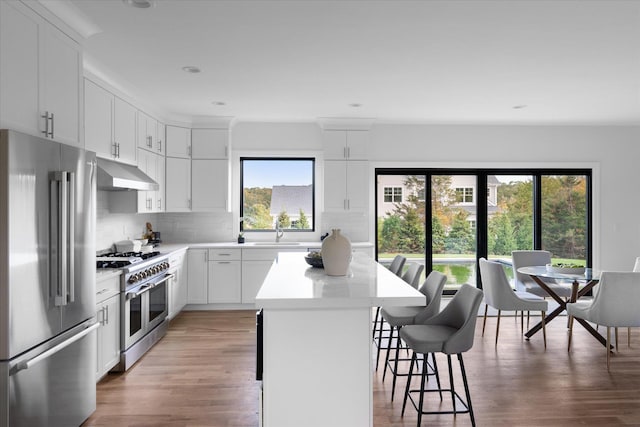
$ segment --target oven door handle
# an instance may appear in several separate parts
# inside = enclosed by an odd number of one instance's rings
[[[169,280],[174,278],[176,276],[173,274],[166,274],[160,281],[153,283],[149,283],[141,286],[137,291],[133,292],[127,292],[125,295],[126,300],[130,300],[137,297],[142,294],[163,283]]]

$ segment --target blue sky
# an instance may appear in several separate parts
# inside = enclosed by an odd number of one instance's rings
[[[270,188],[276,185],[309,185],[313,183],[312,168],[312,161],[288,160],[244,160],[243,167],[243,184],[245,188],[259,187],[264,188]]]

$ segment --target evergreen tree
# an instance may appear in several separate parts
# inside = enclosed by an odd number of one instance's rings
[[[451,229],[445,243],[445,248],[447,253],[456,254],[464,254],[473,252],[475,239],[472,231],[467,219],[468,213],[461,209],[453,217]]]
[[[310,229],[310,226],[307,218],[303,210],[301,208],[299,211],[299,219],[296,225],[296,228],[301,229]]]
[[[279,214],[277,220],[280,227],[281,228],[290,228],[291,224],[291,222],[290,218],[285,210],[282,210]]]

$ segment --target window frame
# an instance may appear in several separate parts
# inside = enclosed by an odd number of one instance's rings
[[[317,212],[316,199],[318,189],[316,179],[316,168],[317,158],[306,156],[260,156],[253,155],[249,156],[239,156],[239,217],[244,218],[244,161],[307,161],[311,161],[312,209],[311,213],[312,219],[311,228],[305,229],[286,228],[286,232],[303,233],[311,233],[316,231]],[[253,233],[272,233],[275,229],[244,229],[244,221],[240,221],[239,231],[242,233],[248,232]]]
[[[378,175],[417,175],[425,177],[426,182],[430,182],[433,176],[444,175],[476,175],[476,188],[488,188],[488,182],[487,177],[493,175],[525,175],[532,176],[533,184],[533,250],[542,250],[542,177],[550,175],[569,175],[584,176],[586,180],[586,224],[587,228],[586,245],[586,267],[593,267],[593,247],[594,231],[593,227],[594,177],[597,172],[597,168],[588,166],[575,168],[510,168],[506,169],[486,168],[395,168],[375,168],[375,194],[378,194]],[[479,258],[488,256],[488,238],[487,234],[488,212],[488,203],[476,203],[476,263]],[[425,226],[425,275],[433,270],[433,254],[431,250],[431,213],[430,204],[432,187],[425,185],[425,201],[426,205]],[[374,232],[375,240],[374,245],[375,259],[378,260],[378,222],[376,219]],[[482,290],[482,284],[478,267],[476,269],[476,285]],[[374,200],[374,218],[378,218],[378,203]],[[448,290],[444,294],[451,294]]]

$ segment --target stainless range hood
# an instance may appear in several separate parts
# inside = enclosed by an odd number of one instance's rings
[[[106,159],[98,158],[97,161],[98,166],[97,187],[101,190],[108,190],[112,191],[129,190],[156,191],[160,186],[156,182],[135,166],[120,163]]]

